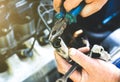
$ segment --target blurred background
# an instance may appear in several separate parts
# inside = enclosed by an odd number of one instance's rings
[[[59,76],[59,75],[56,69],[56,64],[54,58],[53,52],[53,48],[49,45],[48,36],[51,29],[50,27],[53,25],[53,19],[54,13],[52,5],[52,0],[0,0],[0,82],[55,82],[55,81]]]
[[[0,82],[53,82],[60,77],[62,75],[58,73],[54,56],[54,51],[53,47],[49,44],[49,40],[48,39],[51,29],[55,22],[54,18],[56,13],[53,8],[53,0],[0,0]],[[114,0],[109,0],[109,2],[104,6],[102,10],[87,18],[83,18],[79,16],[77,20],[80,22],[73,24],[72,24],[67,27],[70,27],[66,29],[62,36],[67,46],[72,47],[78,48],[84,45],[82,45],[80,37],[75,40],[76,41],[71,44],[69,44],[72,38],[73,33],[79,29],[83,29],[88,37],[89,40],[91,45],[95,44],[99,44],[103,45],[108,52],[112,54],[113,59],[112,62],[116,64],[116,66],[120,68],[120,63],[118,63],[118,61],[120,62],[120,55],[119,57],[120,49],[120,28],[119,30],[120,22],[120,8],[119,4],[115,5],[114,10],[112,5],[114,5],[112,2]],[[110,9],[112,6],[112,12]],[[113,43],[113,45],[109,44]],[[113,60],[118,60],[116,61]]]

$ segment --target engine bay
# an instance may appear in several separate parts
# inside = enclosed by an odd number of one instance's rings
[[[56,20],[55,17],[56,12],[54,11],[53,6],[53,0],[2,0],[0,2],[0,28],[1,26],[0,33],[0,82],[54,82],[62,75],[58,72],[57,67],[57,66],[54,55],[54,49],[51,45],[49,41],[49,36],[52,28]],[[81,16],[78,16],[77,20],[81,22],[77,23],[76,23],[68,25],[69,28],[66,28],[61,37],[64,41],[68,48],[69,47],[73,47],[78,48],[84,46],[83,42],[82,41],[81,36],[87,36],[90,42],[90,46],[93,46],[94,44],[98,44],[104,47],[105,49],[111,56],[112,57],[110,62],[114,64],[119,68],[120,68],[120,38],[120,9],[118,9],[118,11],[106,17],[104,15],[104,18],[97,20],[97,14],[104,11],[97,12],[96,17],[91,16],[91,17],[86,18],[81,18]],[[79,36],[75,39],[73,38],[73,34],[80,29],[81,29],[86,33],[84,34]],[[101,21],[95,24],[94,24],[92,20],[94,18],[96,18],[96,21]],[[92,31],[90,27],[97,27],[93,29],[92,28]],[[90,21],[91,19],[91,23],[87,23]],[[73,27],[77,27],[78,28],[73,28]]]

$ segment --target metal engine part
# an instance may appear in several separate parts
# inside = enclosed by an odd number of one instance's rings
[[[49,34],[49,31],[45,24],[50,25],[52,24],[53,20],[53,15],[52,0],[49,1],[45,0],[37,0],[37,4],[38,3],[42,4],[39,10],[43,18],[44,17],[43,21],[41,17],[37,19],[39,19],[36,23],[36,19],[34,19],[34,14],[32,4],[35,3],[36,3],[35,0],[26,0],[13,0],[7,3],[9,3],[9,4],[4,6],[0,4],[0,10],[1,8],[0,16],[1,14],[1,19],[5,19],[5,21],[0,20],[0,25],[3,23],[0,30],[1,31],[0,34],[0,82],[53,82],[59,77],[59,73],[57,72],[56,65],[53,53],[53,51],[50,45],[46,44],[48,45],[43,46],[39,45],[39,41],[42,42],[47,41],[48,43],[48,39],[47,38]],[[32,56],[30,53],[30,57],[27,56],[23,58],[20,57],[21,54],[16,52],[22,52],[23,49],[23,54],[28,54],[29,49],[31,50],[32,54]],[[35,40],[35,42],[33,48],[30,47],[33,45],[33,37],[34,39],[38,38],[39,39],[44,38],[46,39],[41,41],[39,40]],[[2,11],[2,8],[6,8],[4,7],[8,7],[8,10],[6,10]],[[35,33],[39,36],[37,37],[34,36]],[[20,47],[24,45],[26,45],[26,47]],[[5,55],[1,55],[1,53],[3,54]],[[42,10],[41,8],[42,6]],[[37,22],[37,26],[36,24]]]
[[[3,30],[5,31],[6,30],[6,34],[1,36],[0,39],[0,54],[4,55],[8,50],[14,48],[16,45],[16,41],[15,41],[13,29],[8,29],[10,30],[6,29]]]
[[[0,32],[0,54],[4,55],[4,57],[5,59],[15,53],[13,52],[16,51],[17,47],[33,36],[35,33],[35,24],[33,16],[34,18],[34,16],[32,12],[33,12],[32,7],[33,2],[29,2],[28,0],[14,0],[9,2],[8,0],[8,2],[4,0],[3,0],[1,1],[0,2],[0,7],[1,11],[0,13],[1,17],[0,20],[1,18],[0,25],[1,29],[0,30],[1,34]],[[12,7],[12,9],[9,9],[9,7]],[[4,60],[3,57],[2,59]]]
[[[22,41],[29,38],[30,37],[34,34],[35,34],[35,27],[34,14],[32,13],[34,13],[32,9],[33,7],[33,2],[29,2],[28,0],[21,0],[17,1],[12,1],[15,3],[13,4],[12,2],[10,6],[14,8],[10,10],[10,14],[11,12],[9,19],[10,21],[13,25],[14,29],[15,37],[17,41],[17,42]]]
[[[36,42],[33,50],[33,56],[31,57],[27,57],[23,59],[20,59],[18,55],[17,54],[13,54],[12,56],[5,60],[5,62],[0,62],[1,66],[0,64],[0,82],[55,82],[55,81],[59,76],[59,75],[56,68],[56,64],[55,62],[52,47],[51,49],[50,45],[47,45],[43,47],[44,46],[39,46],[38,42]],[[25,45],[29,48],[32,44],[33,38],[32,38],[26,42]]]
[[[38,37],[38,41],[40,45],[45,45],[49,43],[48,39],[51,28],[49,28],[53,25],[54,21],[53,18],[54,20],[54,11],[52,3],[52,0],[47,1],[49,0],[43,0],[45,1],[41,0],[39,5],[37,9],[39,17],[37,25],[37,32],[38,36],[36,37]]]
[[[7,2],[6,4],[4,0],[2,1],[0,1],[0,17],[1,15],[0,20],[1,20],[0,23],[0,29],[1,27],[0,32],[0,55],[4,55],[7,51],[8,50],[14,47],[15,46],[16,46],[15,38],[14,35],[13,26],[10,24],[9,19],[9,13],[7,7],[6,8]]]

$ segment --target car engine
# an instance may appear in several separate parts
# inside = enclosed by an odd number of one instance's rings
[[[0,0],[0,30],[0,82],[55,82],[58,78],[62,76],[57,70],[57,67],[54,55],[54,49],[49,43],[49,35],[51,31],[52,27],[56,21],[55,16],[56,13],[53,8],[53,0]],[[82,46],[85,46],[81,43],[81,39],[79,39],[81,36],[75,39],[73,43],[70,43],[73,38],[73,36],[72,36],[74,32],[82,28],[85,32],[86,37],[87,35],[91,45],[98,44],[104,47],[106,51],[110,54],[111,58],[110,62],[114,64],[119,68],[120,68],[120,37],[120,10],[116,12],[109,16],[104,18],[101,22],[101,23],[96,24],[96,28],[97,28],[101,31],[97,32],[99,31],[93,28],[91,32],[91,28],[83,29],[89,26],[85,25],[83,21],[85,21],[88,19],[82,19],[81,23],[82,23],[80,27],[78,24],[72,24],[66,29],[62,35],[62,37],[64,41],[67,46],[72,47],[78,48]],[[108,30],[107,27],[113,27],[113,29]],[[81,16],[80,18],[79,16],[77,20],[81,20]],[[76,28],[71,28],[74,27],[72,26],[79,27],[78,29]],[[101,29],[101,28],[105,27],[105,29]]]

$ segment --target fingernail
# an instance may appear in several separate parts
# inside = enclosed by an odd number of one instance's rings
[[[72,48],[70,48],[69,51],[69,56],[72,56],[76,54],[76,49]]]

